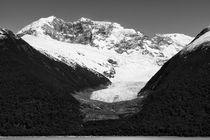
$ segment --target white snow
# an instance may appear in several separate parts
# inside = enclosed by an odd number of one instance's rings
[[[109,70],[109,66],[104,63],[105,62],[106,62],[108,58],[112,56],[112,54],[104,52],[103,53],[99,50],[96,48],[90,47],[89,45],[73,44],[62,42],[48,38],[37,37],[29,35],[24,35],[26,36],[21,37],[32,46],[36,49],[42,52],[44,52],[58,59],[59,60],[63,61],[62,58],[64,58],[67,62],[68,65],[74,66],[76,64],[80,64],[78,65],[84,66],[90,69],[96,70],[101,73],[103,73],[103,71]]]
[[[146,82],[147,81],[158,71],[160,67],[156,65],[155,59],[149,56],[144,56],[140,54],[136,53],[137,54],[129,54],[131,55],[124,54],[124,60],[121,60],[121,62],[124,62],[120,66],[116,68],[116,73],[115,78],[111,81],[115,82],[126,81],[136,81],[134,82],[142,81]]]

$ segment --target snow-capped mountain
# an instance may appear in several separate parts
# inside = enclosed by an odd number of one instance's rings
[[[52,16],[47,18],[42,18],[21,29],[18,33],[23,39],[35,48],[43,53],[60,60],[67,64],[72,66],[78,64],[91,70],[101,73],[113,82],[146,82],[154,75],[165,62],[179,51],[192,40],[192,38],[183,34],[158,34],[151,38],[150,38],[142,33],[133,29],[128,29],[123,27],[118,23],[102,21],[95,21],[85,18],[81,18],[77,21],[73,22],[66,22],[63,20]],[[107,101],[112,101],[115,99],[112,92],[110,94],[111,98],[105,98],[99,95],[99,91],[92,95],[92,99]],[[136,91],[134,95],[130,94],[126,96],[124,95],[123,99],[130,99],[137,96]]]

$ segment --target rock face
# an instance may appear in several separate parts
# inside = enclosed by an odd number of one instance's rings
[[[56,59],[47,57],[36,50],[20,38],[14,35],[10,30],[0,29],[0,104],[0,131],[1,135],[57,135],[70,134],[76,130],[81,129],[82,115],[79,110],[79,103],[76,99],[72,97],[73,92],[86,88],[95,87],[100,85],[109,83],[109,80],[103,76],[86,68],[76,65],[74,67],[70,67]]]
[[[94,21],[90,20],[92,19],[82,18],[77,21],[73,22],[66,22],[63,20],[53,16],[46,18],[42,18],[25,27],[20,31],[17,33],[21,36],[28,34],[38,36],[43,35],[47,35],[54,39],[65,42],[74,43],[87,44],[91,44],[96,47],[110,47],[123,39],[127,39],[130,37],[134,37],[136,36],[143,37],[143,34],[132,29],[125,29],[120,25],[116,23],[108,22]],[[104,43],[103,45],[100,43]]]

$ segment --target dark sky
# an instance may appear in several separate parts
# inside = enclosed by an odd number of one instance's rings
[[[106,20],[115,22],[119,23],[123,26],[129,28],[133,28],[143,32],[150,36],[156,33],[183,33],[188,35],[195,36],[202,29],[210,24],[210,0],[1,0],[0,5],[0,27],[7,28],[15,32],[16,32],[26,25],[42,17],[47,17],[53,15],[57,17],[61,18],[67,21],[74,21],[82,17],[86,17],[90,18],[94,20]]]

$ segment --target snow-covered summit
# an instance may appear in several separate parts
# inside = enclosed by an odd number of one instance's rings
[[[114,22],[104,21],[95,21],[88,18],[83,17],[74,22],[66,22],[63,20],[52,16],[46,18],[42,18],[25,27],[18,32],[19,36],[24,36],[25,34],[48,38],[50,37],[59,41],[70,43],[88,44],[92,46],[100,49],[104,49],[113,50],[120,54],[125,53],[129,54],[140,50],[144,54],[155,56],[161,56],[167,59],[176,53],[192,40],[192,38],[188,36],[181,34],[175,33],[177,34],[157,34],[151,39],[139,31],[133,29],[129,29],[125,28],[119,24]],[[161,52],[160,53],[160,49],[165,50],[166,54]],[[177,45],[179,47],[173,47]],[[167,53],[170,51],[172,53]]]
[[[37,21],[34,22],[20,30],[18,33],[21,36],[28,34],[37,36],[50,37],[57,40],[65,42],[72,43],[90,44],[97,47],[103,47],[110,48],[117,43],[120,43],[123,39],[127,40],[131,38],[133,38],[133,36],[138,36],[142,37],[144,35],[139,32],[137,32],[133,29],[126,29],[120,25],[121,24],[111,22],[103,21],[94,21],[90,19],[86,18],[83,17],[74,22],[65,22],[64,20],[57,18],[53,16],[51,16],[47,18],[42,18]]]
[[[91,19],[84,17],[82,17],[78,19],[78,21],[83,22],[90,22],[91,20]]]
[[[36,36],[48,37],[46,35],[47,32],[53,32],[53,30],[57,30],[56,26],[60,26],[64,24],[64,21],[63,20],[58,18],[54,16],[49,16],[51,17],[43,18],[38,19],[40,20],[35,21],[30,24],[26,26],[17,33],[20,37],[21,36],[25,34],[30,34]]]

